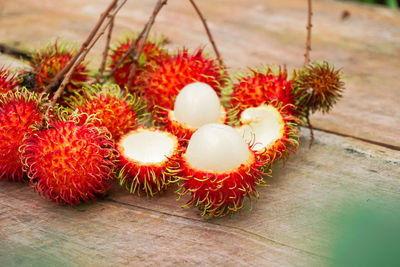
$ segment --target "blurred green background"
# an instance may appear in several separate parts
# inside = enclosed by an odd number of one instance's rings
[[[347,0],[349,1],[360,2],[374,4],[380,4],[388,6],[388,7],[398,9],[400,4],[400,1],[398,0]]]

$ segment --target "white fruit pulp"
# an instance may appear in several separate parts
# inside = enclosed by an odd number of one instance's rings
[[[271,145],[278,139],[282,136],[283,126],[284,124],[282,118],[279,113],[274,107],[270,106],[259,106],[261,107],[249,108],[243,111],[241,115],[241,120],[244,125],[236,129],[243,137],[246,142],[254,141],[255,145],[253,149],[257,150],[261,150],[267,148]]]
[[[192,136],[189,142],[186,154],[185,155],[187,160],[191,167],[204,171],[217,172],[225,172],[233,170],[248,161],[250,154],[249,148],[237,131],[230,126],[218,123],[213,123],[211,124],[207,124],[199,128]]]
[[[193,128],[198,128],[205,124],[219,122],[221,117],[221,105],[218,96],[211,86],[205,83],[197,82],[186,85],[181,91],[180,91],[175,101],[174,110],[175,117],[178,122],[183,123]]]
[[[168,156],[171,156],[176,148],[177,140],[173,138],[173,136],[165,132],[146,130],[142,131],[135,131],[130,133],[121,139],[120,143],[123,148],[123,154],[130,159],[143,163],[148,164],[160,163],[166,160]]]

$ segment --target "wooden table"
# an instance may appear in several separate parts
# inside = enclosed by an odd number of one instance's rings
[[[260,198],[250,211],[246,207],[240,216],[208,220],[201,218],[197,209],[181,209],[172,190],[152,199],[130,195],[116,184],[104,199],[72,208],[44,201],[25,184],[0,182],[0,266],[111,266],[128,265],[277,266],[323,266],[332,261],[330,251],[334,237],[334,219],[351,205],[387,207],[388,203],[399,204],[400,198],[400,59],[400,12],[382,8],[342,2],[320,0],[314,2],[312,60],[325,59],[344,69],[346,86],[344,96],[329,115],[316,114],[311,117],[316,128],[314,147],[308,149],[308,131],[304,128],[301,146],[297,154],[292,156],[284,168],[280,165],[274,169],[273,177],[268,179],[269,187],[260,189]],[[306,12],[306,1],[290,0],[271,1],[253,0],[197,1],[206,16],[221,52],[232,73],[262,64],[286,64],[290,70],[302,65],[304,52]],[[79,41],[83,41],[109,0],[70,0],[54,1],[0,0],[0,42],[30,48],[57,36]],[[200,22],[188,1],[170,1],[157,18],[155,31],[166,35],[172,42],[171,47],[186,46],[192,48],[209,43]],[[117,17],[115,38],[128,29],[140,29],[149,16],[155,1],[129,1]],[[103,43],[96,46],[92,54],[92,66],[98,65]],[[0,63],[16,63],[6,56],[0,56]],[[351,15],[342,19],[343,12],[347,12]]]

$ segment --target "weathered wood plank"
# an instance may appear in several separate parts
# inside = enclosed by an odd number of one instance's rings
[[[270,187],[260,189],[261,198],[255,203],[253,211],[244,210],[242,216],[209,220],[201,218],[197,209],[181,209],[172,190],[152,199],[130,195],[116,184],[104,200],[79,206],[74,209],[41,200],[27,185],[0,182],[0,262],[8,266],[33,264],[38,265],[103,265],[144,264],[155,265],[159,264],[224,265],[319,266],[329,261],[329,250],[332,238],[332,218],[350,205],[368,206],[373,204],[385,208],[390,203],[399,203],[400,187],[400,153],[387,149],[324,133],[317,132],[318,141],[310,151],[305,137],[298,155],[292,156],[285,169],[277,168],[269,180]]]
[[[399,84],[397,75],[400,71],[400,14],[396,11],[380,8],[334,1],[314,1],[314,21],[311,59],[327,59],[344,70],[347,89],[343,98],[329,115],[316,114],[312,119],[316,127],[391,145],[400,146],[399,132],[400,112],[397,107],[400,100]],[[251,1],[229,0],[218,1],[204,0],[199,4],[206,15],[213,33],[227,64],[232,67],[232,71],[262,64],[285,64],[290,68],[302,66],[305,36],[306,8],[305,1],[290,0],[272,1],[249,0]],[[16,42],[32,46],[58,36],[80,41],[84,39],[108,0],[89,0],[84,2],[76,0],[62,1],[32,1],[20,0],[10,1],[2,0],[0,7],[0,40],[11,43]],[[196,47],[209,42],[195,13],[186,1],[170,1],[157,19],[155,31],[164,34],[173,41],[172,47],[181,46]],[[154,1],[129,1],[118,17],[115,37],[120,36],[121,32],[130,29],[140,29],[150,14]],[[95,54],[99,56],[103,43],[95,46]],[[341,15],[346,9],[351,16],[343,21]],[[93,62],[99,62],[98,56]]]

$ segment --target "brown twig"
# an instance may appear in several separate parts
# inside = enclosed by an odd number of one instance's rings
[[[220,54],[218,50],[215,42],[210,31],[205,18],[198,7],[195,3],[194,0],[190,0],[190,1],[196,12],[200,18],[205,29],[210,42],[213,48],[217,58],[217,59],[222,67],[223,65],[223,61]]]
[[[30,52],[25,51],[9,46],[5,44],[0,44],[0,53],[3,53],[9,55],[18,59],[24,59],[22,60],[32,61],[32,56]]]
[[[308,128],[309,128],[310,134],[309,149],[311,149],[314,139],[313,127],[310,121],[309,114],[310,116],[309,110],[307,110],[306,120]]]
[[[159,0],[156,4],[152,14],[149,19],[145,27],[144,36],[142,42],[141,42],[133,60],[133,64],[132,64],[128,78],[128,82],[127,87],[130,88],[132,84],[132,80],[136,72],[137,67],[139,59],[145,45],[151,28],[155,21],[155,19],[157,15],[163,6],[166,5],[168,0]]]
[[[57,85],[67,72],[69,72],[71,68],[75,63],[77,60],[93,39],[106,18],[108,17],[111,10],[114,9],[115,5],[117,4],[118,0],[113,0],[111,3],[101,15],[100,18],[90,33],[85,41],[81,46],[80,49],[75,55],[61,71],[57,73],[57,74],[52,80],[46,87],[44,90],[44,92],[48,93],[53,87]],[[124,4],[123,2],[122,5]]]
[[[110,23],[108,29],[107,37],[104,50],[103,52],[103,56],[101,64],[99,68],[99,74],[96,80],[98,82],[103,75],[105,68],[108,55],[108,51],[110,46],[110,42],[111,40],[115,17],[116,13],[110,17]]]
[[[312,12],[312,0],[308,0],[308,10],[307,15],[308,19],[307,20],[307,25],[306,27],[307,31],[306,48],[304,56],[305,58],[305,62],[303,63],[308,64],[310,61],[310,57],[311,43],[311,39],[312,17],[313,13]]]

